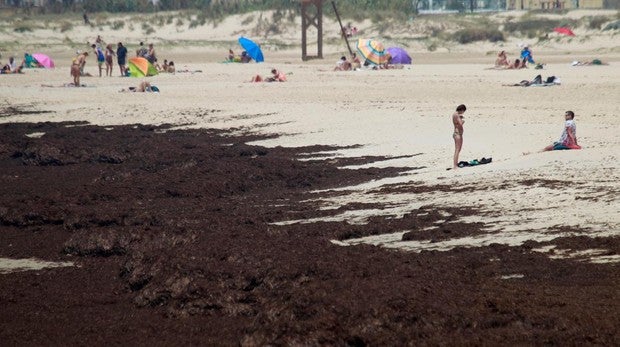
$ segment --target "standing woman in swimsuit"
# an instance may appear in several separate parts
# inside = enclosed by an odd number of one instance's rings
[[[462,147],[463,139],[463,131],[464,117],[463,115],[466,110],[466,107],[463,103],[456,108],[456,112],[452,115],[452,119],[454,126],[454,131],[453,136],[455,144],[455,150],[453,160],[453,168],[456,169],[458,168],[458,160],[460,152]]]

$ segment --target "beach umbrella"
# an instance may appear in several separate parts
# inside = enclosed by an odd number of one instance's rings
[[[404,49],[397,47],[388,47],[387,50],[391,57],[391,63],[396,64],[410,64],[412,63],[412,59],[409,55]]]
[[[36,53],[32,54],[32,56],[39,64],[46,68],[53,68],[56,66],[55,65],[52,59],[48,56],[44,54],[40,53]]]
[[[255,60],[257,62],[263,62],[264,60],[263,54],[259,45],[253,41],[249,39],[244,37],[240,37],[238,40],[239,43],[251,58]]]
[[[575,36],[575,35],[572,31],[572,30],[566,27],[557,27],[553,29],[553,31],[558,33],[570,36]]]
[[[128,60],[128,65],[131,77],[138,77],[153,76],[158,74],[157,69],[146,59],[142,57],[133,57]]]
[[[383,44],[376,40],[366,39],[359,39],[356,44],[356,48],[363,58],[364,58],[371,63],[379,65],[388,62],[390,56],[388,52],[384,48]]]

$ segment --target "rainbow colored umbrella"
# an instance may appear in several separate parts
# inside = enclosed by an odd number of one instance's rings
[[[364,58],[371,63],[378,65],[383,64],[388,62],[390,56],[388,52],[384,48],[383,44],[378,41],[369,39],[359,39],[356,44],[356,48],[360,55]]]
[[[50,69],[55,67],[55,65],[52,59],[48,56],[44,54],[40,53],[36,53],[32,54],[32,56],[40,65],[46,68]]]
[[[153,76],[158,74],[157,69],[146,59],[142,57],[133,57],[128,60],[128,65],[131,77],[138,77]]]

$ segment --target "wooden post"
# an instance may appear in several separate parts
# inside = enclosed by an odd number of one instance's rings
[[[351,56],[353,54],[345,30],[343,26],[338,12],[334,1],[331,1],[332,5],[337,18],[340,26],[342,38],[343,36],[347,45],[348,50]]]
[[[302,33],[302,60],[306,61],[310,59],[323,59],[322,50],[322,39],[323,35],[322,30],[322,12],[323,0],[301,0]],[[311,25],[317,28],[317,56],[309,56],[307,53],[307,30]],[[312,16],[309,11],[310,6],[314,6],[316,9],[316,13]]]

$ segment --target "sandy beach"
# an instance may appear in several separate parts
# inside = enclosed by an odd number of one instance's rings
[[[501,44],[477,43],[428,51],[418,42],[407,47],[415,63],[402,69],[333,72],[336,59],[347,51],[343,42],[327,44],[325,59],[301,62],[299,48],[265,44],[265,63],[238,64],[221,62],[238,34],[252,34],[238,31],[238,18],[230,18],[214,28],[182,32],[162,29],[155,35],[159,58],[175,61],[178,72],[140,79],[120,77],[116,64],[113,77],[83,77],[84,88],[63,87],[70,81],[69,68],[74,49],[54,43],[46,51],[55,59],[56,69],[27,69],[24,74],[0,76],[0,109],[21,110],[0,115],[0,123],[83,122],[104,128],[140,124],[168,127],[166,131],[216,129],[239,135],[258,135],[256,139],[248,138],[247,145],[278,149],[326,146],[324,150],[309,151],[300,162],[323,161],[341,169],[399,170],[397,175],[379,175],[309,190],[302,200],[315,211],[306,216],[290,212],[271,216],[264,228],[328,225],[335,232],[318,244],[348,252],[358,247],[401,250],[397,257],[438,256],[433,250],[453,257],[466,251],[484,253],[496,247],[516,248],[529,246],[527,254],[569,268],[574,265],[587,272],[603,271],[610,318],[618,311],[618,277],[620,226],[620,139],[617,118],[620,112],[620,46],[614,33],[595,34],[583,31],[570,41],[562,38],[541,45],[529,42],[537,61],[545,63],[544,69],[491,70],[496,52],[505,49],[513,59],[524,39],[512,38]],[[399,223],[429,205],[438,211],[476,211],[472,213],[449,212],[420,229],[400,226],[342,236],[336,229],[370,226],[378,219]],[[466,104],[462,160],[493,158],[490,164],[450,171],[454,147],[451,115],[460,103]],[[560,138],[566,110],[575,111],[580,150],[538,152]],[[91,30],[69,33],[73,41],[92,40],[99,33],[109,42],[128,41],[130,56],[140,35],[129,32]],[[504,87],[539,75],[560,77],[562,84],[548,87]],[[435,238],[432,231],[440,233],[445,222],[477,226],[477,233]],[[273,67],[287,74],[287,83],[249,83],[254,74],[268,75]],[[257,333],[245,335],[245,345],[259,345],[272,341],[293,343],[309,336],[288,340]],[[129,93],[119,92],[146,80],[159,88],[161,93]],[[618,318],[601,328],[598,342],[613,344],[620,341],[610,333]],[[18,37],[30,50],[47,35],[43,30]],[[602,66],[570,66],[573,60],[585,61],[595,58],[608,63]],[[276,39],[291,44],[298,39],[293,28]],[[532,275],[517,268],[502,275],[509,279]],[[81,258],[55,256],[41,260],[79,263]],[[406,342],[368,336],[356,330],[367,342]],[[599,240],[568,247],[559,239]],[[0,245],[0,263],[16,250]],[[95,61],[91,55],[84,70],[97,76]],[[32,130],[30,140],[45,139],[46,130]],[[15,33],[0,33],[0,41],[15,41]],[[541,343],[534,335],[511,341]],[[430,237],[402,236],[418,229]],[[0,271],[3,283],[18,275]],[[606,319],[599,310],[591,315],[595,321]],[[14,179],[3,174],[2,185],[9,186]],[[582,341],[579,332],[570,339],[554,341]],[[493,337],[483,336],[477,343],[496,341]],[[183,41],[182,45],[171,45],[162,39]],[[371,23],[359,24],[370,35]],[[384,252],[376,258],[395,256],[393,252]],[[309,340],[320,343],[320,333]],[[112,267],[110,258],[104,258],[105,266]],[[28,258],[26,249],[16,252]],[[59,267],[45,271],[69,271]],[[12,228],[7,221],[2,228]],[[389,41],[399,42],[396,35]]]

